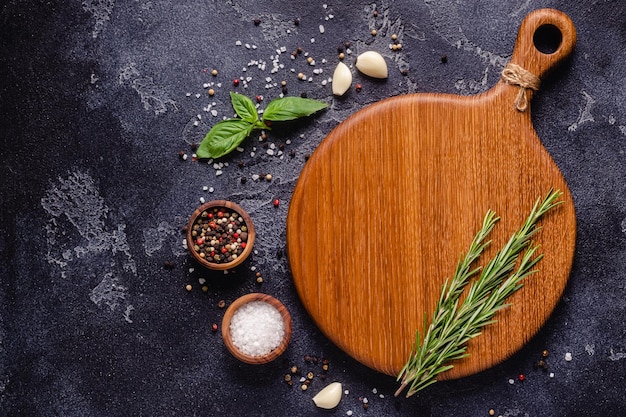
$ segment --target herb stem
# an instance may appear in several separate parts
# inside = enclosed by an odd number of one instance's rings
[[[523,286],[522,280],[536,272],[534,268],[544,255],[535,255],[540,247],[531,240],[540,229],[537,224],[541,217],[554,207],[563,202],[558,200],[563,192],[551,190],[544,199],[537,199],[529,215],[520,229],[514,233],[506,243],[483,268],[472,266],[492,242],[485,240],[500,219],[491,209],[486,213],[481,228],[475,236],[466,254],[459,259],[453,278],[445,281],[430,326],[425,324],[423,340],[420,340],[420,331],[416,331],[415,343],[408,360],[397,377],[401,384],[395,394],[397,396],[408,387],[407,398],[436,382],[438,375],[453,368],[451,362],[467,357],[467,342],[482,333],[482,328],[497,321],[493,318],[497,312],[508,306],[505,301]],[[467,286],[467,295],[461,303],[460,297]],[[470,283],[471,278],[479,276]]]

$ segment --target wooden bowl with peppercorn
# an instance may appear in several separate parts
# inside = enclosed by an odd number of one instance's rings
[[[259,293],[251,293],[237,299],[227,308],[222,321],[222,337],[227,350],[236,358],[243,362],[250,364],[263,364],[271,362],[280,356],[287,349],[292,333],[291,317],[285,306],[278,300],[270,295]]]
[[[202,265],[213,270],[230,270],[241,264],[251,253],[255,238],[255,232],[252,220],[246,211],[237,204],[226,200],[214,200],[206,203],[197,208],[191,216],[187,226],[186,239],[188,248],[193,257]]]

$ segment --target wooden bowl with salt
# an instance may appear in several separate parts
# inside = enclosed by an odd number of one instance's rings
[[[202,266],[214,270],[230,270],[241,264],[251,254],[256,234],[252,220],[248,213],[236,203],[225,200],[215,200],[206,203],[197,208],[191,216],[187,224],[186,237],[187,245],[190,253]],[[231,236],[232,241],[228,242],[229,250],[225,248],[226,244],[210,245],[209,236],[201,234],[206,231],[208,233],[219,228],[227,228],[231,224],[236,228]],[[225,213],[231,214],[236,213],[232,221],[224,218]],[[226,220],[224,224],[217,224],[218,221]],[[235,245],[231,253],[230,244]],[[215,255],[222,259],[217,260]],[[209,249],[213,247],[213,252]],[[227,252],[222,252],[223,248]]]
[[[243,362],[250,364],[266,364],[276,359],[287,349],[292,333],[292,327],[290,314],[284,305],[277,299],[269,295],[261,293],[251,293],[236,299],[227,309],[222,321],[222,337],[227,350],[236,358]]]

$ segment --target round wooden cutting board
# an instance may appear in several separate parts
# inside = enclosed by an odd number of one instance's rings
[[[489,208],[502,218],[491,235],[492,245],[479,261],[482,266],[523,223],[536,199],[545,197],[551,188],[563,190],[563,203],[548,213],[540,223],[543,228],[536,238],[545,256],[538,265],[539,272],[525,280],[525,286],[510,299],[512,306],[496,315],[497,323],[487,327],[482,335],[470,341],[468,356],[439,379],[457,378],[475,373],[499,363],[521,348],[543,326],[565,289],[574,256],[576,228],[575,207],[565,179],[533,130],[529,108],[522,112],[514,106],[520,87],[501,81],[484,94],[467,97],[439,94],[411,94],[383,100],[354,114],[334,129],[323,141],[303,169],[292,198],[287,219],[288,254],[297,292],[309,314],[326,336],[347,353],[365,365],[386,374],[397,375],[408,358],[417,332],[434,310],[444,280],[452,276],[459,258],[467,249]],[[542,9],[529,14],[521,24],[511,61],[541,78],[570,55],[575,43],[575,29],[569,18],[557,10]],[[538,43],[546,33],[560,40],[551,53],[540,52]],[[533,91],[526,90],[529,101]]]

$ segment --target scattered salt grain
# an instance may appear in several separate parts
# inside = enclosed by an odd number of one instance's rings
[[[554,378],[555,375],[552,371],[549,375],[550,378]]]
[[[568,362],[572,360],[572,354],[570,352],[566,352],[564,357],[565,361],[569,361]]]
[[[262,356],[267,354],[279,346],[283,339],[285,332],[284,323],[279,311],[271,305],[262,301],[254,301],[245,304],[235,311],[231,320],[230,328],[233,344],[243,353],[252,356]]]
[[[514,379],[509,379],[508,382],[509,384],[513,385],[515,383]]]
[[[322,32],[322,35],[325,31],[325,29],[323,25],[319,25],[319,30],[321,34]]]
[[[214,188],[212,187],[210,187],[208,191],[211,193],[215,192],[214,191]]]
[[[200,201],[201,204],[204,204],[205,203],[205,199],[204,197],[200,197],[199,201]]]

